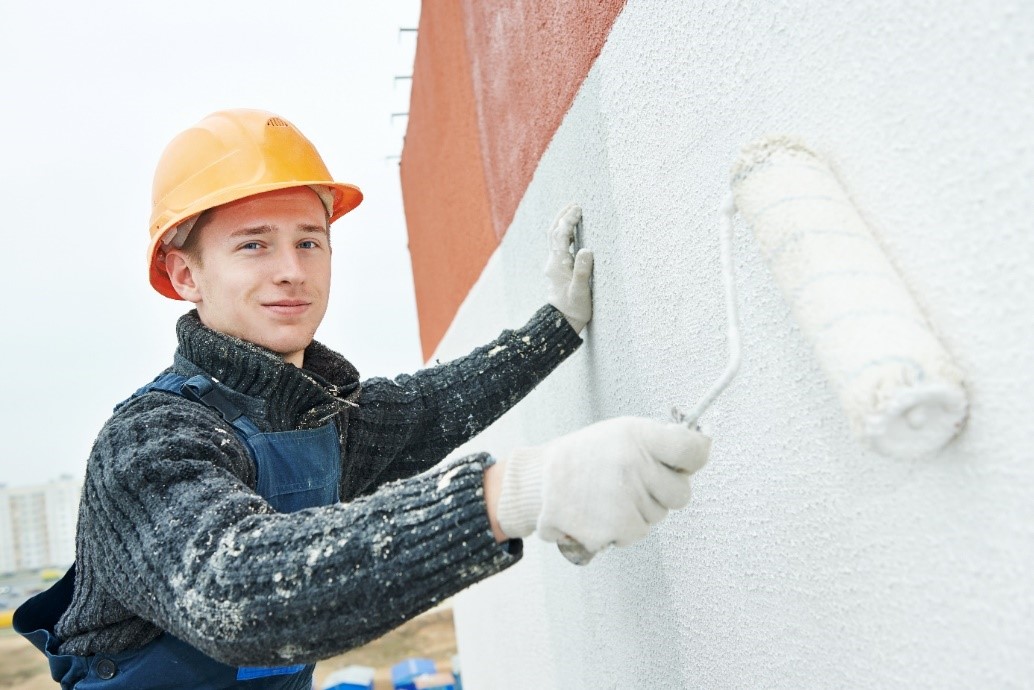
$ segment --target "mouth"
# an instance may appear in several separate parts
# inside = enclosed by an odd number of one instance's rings
[[[279,300],[273,302],[263,303],[263,307],[275,314],[286,316],[293,316],[298,315],[306,311],[311,304],[310,302],[302,300]]]

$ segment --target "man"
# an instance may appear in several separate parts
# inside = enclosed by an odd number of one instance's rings
[[[580,209],[568,207],[551,230],[550,301],[524,326],[453,362],[399,378],[362,381],[347,360],[312,339],[327,309],[331,270],[330,223],[361,203],[359,189],[333,180],[312,144],[289,122],[268,112],[235,109],[214,114],[172,140],[155,174],[149,265],[151,283],[161,294],[196,305],[177,324],[178,347],[172,366],[121,404],[100,432],[88,462],[78,527],[76,564],[59,584],[19,609],[15,627],[49,655],[53,676],[67,688],[310,688],[313,662],[364,643],[521,558],[521,538],[535,531],[548,540],[569,537],[589,552],[637,540],[672,507],[681,507],[689,498],[689,475],[707,460],[708,439],[682,427],[629,418],[608,420],[497,462],[485,453],[440,461],[516,403],[580,344],[578,333],[591,317],[589,252],[568,253]]]

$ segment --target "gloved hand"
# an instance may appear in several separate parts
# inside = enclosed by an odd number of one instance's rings
[[[580,206],[572,203],[559,214],[548,232],[549,252],[544,270],[548,280],[548,301],[562,313],[576,332],[580,332],[592,317],[592,304],[589,283],[593,266],[593,251],[582,248],[572,257],[572,247],[575,237],[575,229],[581,218],[582,212]]]
[[[634,417],[622,417],[599,422],[540,446],[516,449],[506,461],[498,507],[499,528],[510,538],[524,537],[536,531],[541,538],[551,542],[568,535],[592,554],[610,545],[626,546],[646,536],[651,525],[664,518],[669,509],[685,507],[690,497],[690,475],[706,463],[711,439],[682,425]]]

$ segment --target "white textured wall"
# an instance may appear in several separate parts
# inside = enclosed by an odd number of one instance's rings
[[[764,133],[794,133],[826,155],[968,378],[972,409],[969,426],[959,439],[936,457],[908,463],[876,455],[859,446],[745,227],[737,225],[736,255],[745,355],[739,378],[702,420],[715,439],[711,463],[698,475],[692,505],[672,516],[639,546],[605,553],[584,570],[570,565],[552,548],[529,538],[524,563],[460,596],[456,610],[467,690],[600,688],[777,687],[984,688],[1034,687],[1034,297],[1034,6],[1027,2],[687,3],[680,0],[630,0],[537,172],[505,239],[435,356],[453,357],[527,317],[543,301],[544,228],[564,202],[578,199],[585,208],[585,242],[596,251],[595,316],[581,351],[471,447],[504,454],[516,445],[541,442],[601,418],[628,413],[664,418],[671,403],[692,404],[720,372],[725,362],[723,309],[714,210],[725,190],[727,170],[742,145]]]

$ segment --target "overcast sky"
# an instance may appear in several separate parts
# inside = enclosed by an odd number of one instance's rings
[[[364,375],[394,375],[421,365],[397,164],[406,120],[390,116],[408,109],[409,82],[393,79],[411,72],[416,36],[398,29],[417,27],[419,0],[378,3],[308,0],[290,3],[265,0],[77,1],[4,0],[0,6],[0,128],[4,141],[0,157],[5,235],[3,246],[5,323],[2,332],[2,439],[0,483],[23,485],[48,481],[62,474],[82,475],[92,441],[114,405],[169,364],[175,345],[173,325],[187,304],[163,298],[148,286],[145,260],[151,179],[159,154],[173,136],[213,111],[236,106],[269,109],[294,122],[316,145],[336,179],[358,185],[365,193],[365,203],[334,225],[334,287],[328,315],[316,337],[353,361]]]

